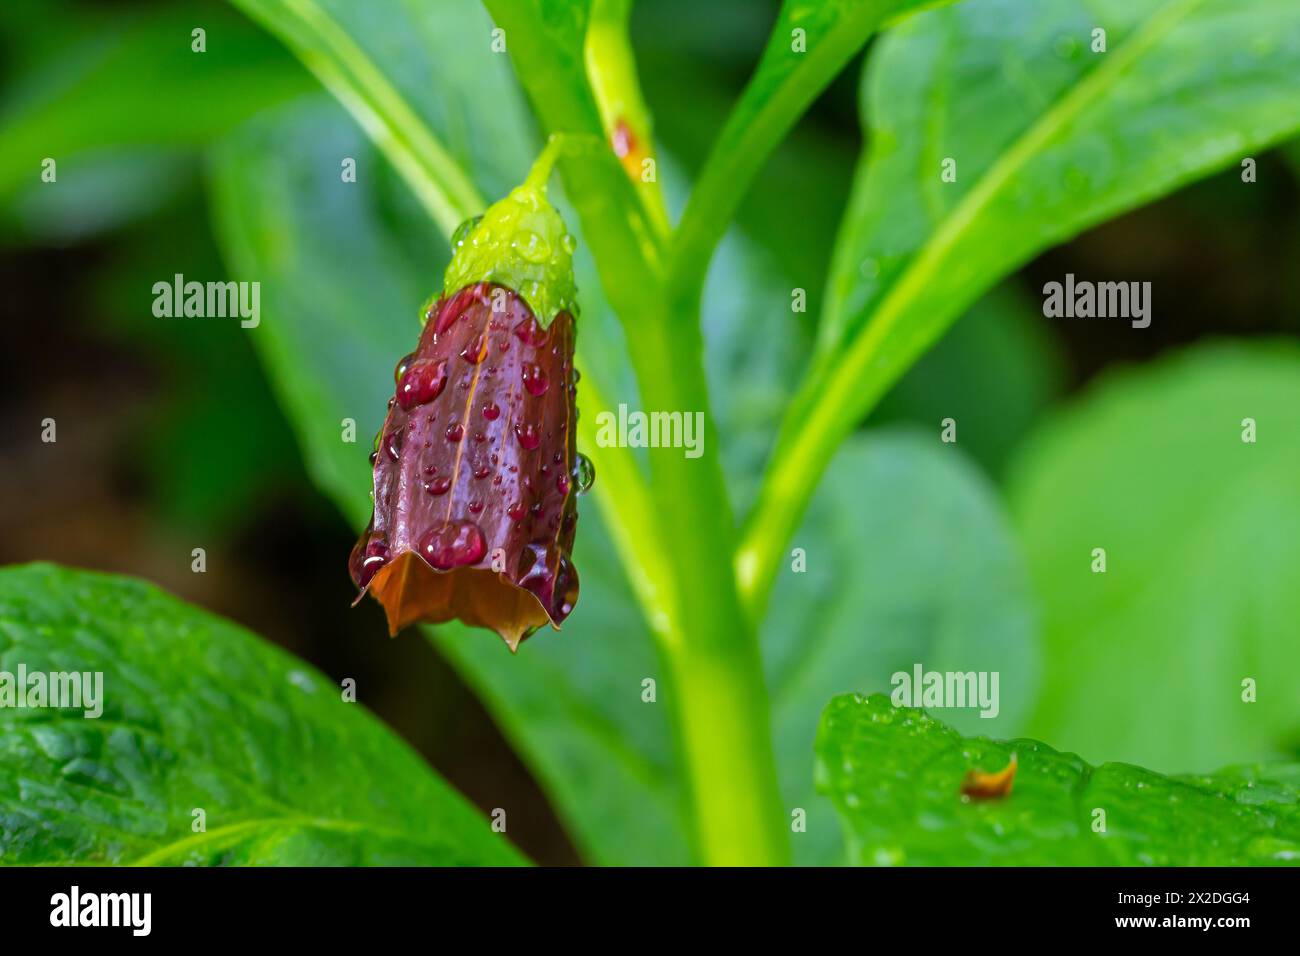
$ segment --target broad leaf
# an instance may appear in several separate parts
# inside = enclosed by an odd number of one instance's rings
[[[817,736],[817,787],[833,801],[849,836],[853,862],[861,865],[1028,866],[1083,865],[1228,866],[1300,863],[1300,764],[1233,767],[1208,776],[1168,777],[1124,763],[1094,765],[1033,740],[994,741],[984,737],[966,738],[921,710],[894,707],[888,696],[837,696],[826,708]],[[1008,796],[970,800],[960,794],[967,771],[1001,772],[1014,757],[1018,763]]]
[[[186,154],[241,122],[258,109],[308,90],[311,79],[270,39],[234,14],[218,7],[196,18],[193,11],[162,9],[141,17],[115,12],[107,21],[78,8],[62,11],[59,21],[76,39],[47,52],[11,81],[0,103],[0,205],[5,226],[33,236],[68,238],[111,226],[155,205],[192,177],[194,160]],[[191,31],[200,20],[206,31],[207,52],[192,52]],[[56,182],[42,182],[44,159],[56,160]],[[35,42],[31,31],[12,38],[14,46]],[[44,10],[46,21],[57,14]],[[44,28],[36,36],[55,32]]]
[[[797,862],[827,864],[841,859],[840,834],[829,805],[812,794],[812,746],[818,714],[829,696],[848,691],[890,691],[895,672],[911,674],[918,663],[926,670],[999,672],[997,716],[981,718],[978,708],[946,712],[965,730],[1004,734],[1019,732],[1036,695],[1038,676],[1037,634],[1026,573],[991,488],[959,451],[931,437],[879,430],[849,441],[833,463],[786,560],[762,634],[783,792],[789,807],[807,810],[807,832],[793,835]]]
[[[820,357],[785,417],[767,486],[741,555],[745,581],[760,602],[774,562],[833,450],[888,388],[980,294],[1040,250],[1271,144],[1300,128],[1294,78],[1300,68],[1300,7],[1289,0],[1126,0],[1106,3],[1100,12],[1076,0],[1046,4],[1020,0],[974,0],[912,18],[887,37],[872,60],[861,92],[870,140],[841,232],[828,291]],[[1106,29],[1106,53],[1092,53],[1092,30]],[[943,181],[944,160],[956,161],[956,182]]]
[[[518,103],[507,75],[499,69],[482,68],[491,41],[489,24],[476,4],[413,5],[398,3],[354,3],[343,0],[231,0],[281,38],[355,117],[406,179],[413,192],[446,234],[450,234],[462,220],[483,210],[483,194],[500,195],[521,177],[512,163],[520,146]],[[436,75],[429,68],[430,59],[437,57]],[[477,182],[466,172],[475,169]]]
[[[34,673],[74,672],[103,675],[95,708],[41,708],[6,705],[0,712],[0,864],[297,865],[448,865],[517,863],[521,859],[502,835],[357,703],[348,702],[330,679],[233,625],[135,580],[40,564],[0,570],[0,668],[12,682],[24,668],[30,689]]]
[[[1189,351],[1140,372],[1117,373],[1095,386],[1069,410],[1046,422],[1011,470],[1011,499],[1045,615],[1045,687],[1031,732],[1091,758],[1112,757],[1168,771],[1201,771],[1229,762],[1296,754],[1300,739],[1300,645],[1295,638],[1300,602],[1300,349],[1287,345],[1225,345]],[[1245,418],[1255,421],[1254,442],[1243,441]],[[1095,549],[1104,549],[1105,571],[1100,573]]]

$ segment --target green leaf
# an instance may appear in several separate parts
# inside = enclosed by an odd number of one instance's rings
[[[486,50],[490,38],[485,19],[475,5],[444,5],[437,10],[398,3],[353,3],[343,0],[231,0],[283,39],[328,90],[343,103],[406,179],[424,207],[448,236],[461,221],[482,210],[485,200],[465,170],[473,168],[501,194],[513,178],[492,176],[513,158],[517,104],[501,71],[479,70],[477,52]],[[435,83],[427,68],[432,47],[444,58],[439,64]],[[468,116],[486,103],[491,103],[491,113]],[[483,46],[472,42],[477,33]]]
[[[888,36],[872,59],[861,91],[870,140],[841,232],[829,286],[818,359],[786,415],[762,496],[738,562],[754,604],[760,604],[776,560],[832,451],[885,392],[977,297],[1040,250],[1271,144],[1300,128],[1300,103],[1294,95],[1294,78],[1300,67],[1300,7],[1289,0],[1132,0],[1095,12],[1083,2],[1034,3],[1027,0],[975,0],[913,18]],[[1091,53],[1091,30],[1100,25],[1107,30],[1107,53]],[[941,181],[942,161],[956,159],[956,182]]]
[[[329,678],[235,626],[136,580],[44,565],[0,570],[0,669],[12,675],[63,672],[102,674],[101,715],[87,718],[85,708],[0,708],[0,861],[6,864],[295,865],[416,865],[513,864],[521,860],[508,841],[359,704],[347,702]],[[195,809],[203,809],[206,829],[195,833]]]
[[[818,789],[833,801],[849,837],[853,862],[860,865],[1029,866],[1084,865],[1222,866],[1300,863],[1300,764],[1233,767],[1208,776],[1168,777],[1127,764],[1108,763],[1097,766],[1033,740],[994,741],[984,737],[965,738],[919,709],[894,707],[887,695],[835,697],[827,706],[816,737]],[[959,792],[968,770],[1001,771],[1014,756],[1018,763],[1009,796],[968,802]]]
[[[1037,635],[1028,579],[1008,525],[986,480],[954,447],[942,445],[935,437],[887,430],[852,438],[839,452],[792,546],[802,550],[787,557],[762,634],[783,792],[787,805],[807,810],[807,832],[793,836],[797,862],[826,865],[842,859],[840,834],[829,805],[812,794],[812,745],[819,711],[836,692],[890,690],[892,675],[920,664],[927,670],[999,671],[999,714],[981,718],[977,709],[948,711],[963,729],[1002,734],[1019,733],[1035,698],[1038,675]],[[801,556],[807,570],[794,570]]]
[[[711,253],[732,219],[743,196],[775,148],[818,95],[877,30],[913,12],[952,0],[784,0],[761,60],[716,141],[678,228],[674,265],[680,285],[693,286],[702,281]]]
[[[1300,647],[1294,637],[1300,602],[1300,350],[1291,342],[1273,345],[1222,345],[1188,351],[1144,370],[1114,374],[1095,386],[1069,410],[1046,422],[1011,470],[1010,497],[1045,613],[1045,686],[1031,731],[1093,759],[1106,756],[1172,771],[1199,771],[1232,761],[1296,755],[1300,739]],[[1243,419],[1257,422],[1257,442],[1243,442]],[[1257,682],[1257,701],[1243,702],[1245,680]],[[1096,548],[1105,548],[1105,573],[1093,573]]]
[[[395,184],[386,164],[333,103],[315,99],[310,105],[279,110],[251,123],[224,141],[213,157],[213,209],[219,238],[233,278],[262,282],[262,321],[248,332],[269,371],[272,384],[302,444],[308,472],[339,505],[355,527],[364,527],[370,508],[369,438],[379,430],[392,389],[392,366],[411,349],[418,334],[417,309],[437,284],[450,253],[408,193]],[[364,173],[355,184],[342,185],[331,157],[354,156]],[[343,440],[347,419],[355,423],[355,444]]]
[[[237,16],[220,8],[203,12],[208,48],[204,54],[191,51],[192,11],[163,9],[145,16],[116,13],[105,21],[74,9],[63,14],[78,24],[75,40],[47,53],[12,81],[0,103],[0,203],[7,225],[30,235],[67,238],[110,226],[153,206],[193,173],[185,153],[230,129],[261,108],[308,90],[310,78],[272,41]],[[57,182],[41,182],[42,162],[46,157],[57,160]],[[15,41],[26,47],[30,32]]]

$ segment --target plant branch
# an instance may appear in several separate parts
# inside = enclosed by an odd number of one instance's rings
[[[675,301],[689,298],[702,288],[710,259],[750,187],[770,155],[821,92],[877,30],[918,10],[943,5],[954,0],[863,0],[855,4],[826,2],[823,10],[795,10],[799,3],[785,0],[760,63],[712,147],[675,234],[669,281]],[[806,49],[795,49],[791,33],[797,23],[809,26]],[[810,26],[817,17],[821,28]]]
[[[628,23],[632,5],[631,0],[592,0],[590,18],[584,43],[584,56],[587,76],[598,106],[607,143],[616,143],[623,151],[620,158],[637,191],[651,222],[661,235],[666,236],[670,229],[665,201],[657,174],[648,179],[642,173],[644,160],[654,161],[651,115],[644,102],[637,76],[635,61],[628,37]]]

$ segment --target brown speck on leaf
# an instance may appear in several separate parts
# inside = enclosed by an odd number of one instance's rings
[[[960,792],[964,799],[973,800],[1002,799],[1010,794],[1017,768],[1017,756],[1013,753],[1007,766],[1000,771],[990,773],[977,769],[969,770],[963,779]]]

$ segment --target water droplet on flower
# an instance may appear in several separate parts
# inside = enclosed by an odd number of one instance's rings
[[[552,603],[559,618],[564,618],[572,611],[578,596],[578,581],[576,571],[567,555],[561,554],[558,563],[555,578],[554,594],[559,596],[558,604]]]
[[[563,236],[561,243],[564,251],[571,255],[576,251],[577,246],[577,242],[575,238],[572,234],[566,232]]]
[[[507,515],[512,521],[517,522],[521,521],[527,512],[524,506],[521,502],[516,501],[507,507]]]
[[[547,342],[547,332],[540,326],[535,317],[529,315],[520,321],[514,328],[513,333],[524,344],[534,348],[542,348]]]
[[[528,363],[523,366],[522,373],[523,383],[528,392],[536,397],[542,396],[547,391],[549,383],[545,370],[539,365],[535,363]]]
[[[420,555],[435,569],[444,570],[477,563],[486,554],[486,542],[478,525],[470,521],[453,521],[430,529],[420,539],[417,549]]]
[[[415,358],[415,353],[410,353],[400,359],[396,366],[394,375],[395,383],[400,384],[402,378],[406,373],[411,364]]]
[[[541,437],[536,427],[530,423],[516,423],[514,430],[520,445],[527,450],[532,450],[537,448],[540,443]]]
[[[557,474],[555,483],[557,489],[562,496],[567,496],[570,486],[569,477],[562,472]]]
[[[461,357],[472,364],[480,364],[488,353],[488,339],[486,329],[467,344],[461,352]]]
[[[573,481],[579,495],[586,494],[590,489],[595,479],[595,471],[594,466],[588,457],[580,453],[576,457],[573,472]]]
[[[484,506],[482,500],[475,499],[470,501],[468,508],[471,513],[478,514],[482,512]]]
[[[484,418],[490,421],[496,420],[500,415],[500,407],[495,403],[490,403],[482,407],[482,414]]]
[[[358,587],[365,588],[376,574],[390,559],[391,551],[382,534],[372,533],[365,540],[364,548],[359,546],[354,553],[354,576]]]
[[[536,211],[540,206],[539,198],[535,190],[524,186],[519,186],[511,191],[510,196],[516,203],[530,210]]]
[[[445,430],[445,436],[448,441],[454,442],[458,442],[462,440],[464,434],[464,430],[462,425],[458,423],[453,423]]]
[[[523,231],[515,241],[520,254],[527,261],[536,264],[545,263],[551,256],[550,244],[540,234],[529,231]]]
[[[450,243],[453,251],[459,248],[482,221],[482,215],[478,215],[467,219],[460,223],[452,235]]]
[[[402,443],[402,433],[400,429],[395,429],[389,432],[384,440],[384,449],[389,458],[395,463],[399,460]]]
[[[397,397],[398,402],[404,410],[433,401],[444,389],[446,382],[446,360],[435,363],[428,361],[416,361],[407,368],[398,384]]]
[[[423,483],[424,490],[431,495],[438,496],[445,494],[451,487],[452,482],[450,476],[436,476]]]

